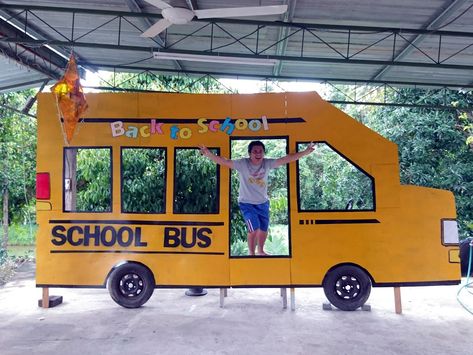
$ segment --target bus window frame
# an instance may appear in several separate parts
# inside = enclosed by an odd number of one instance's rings
[[[177,154],[177,150],[193,150],[198,151],[201,149],[198,147],[177,146],[179,147],[174,147],[173,175],[173,190],[172,203],[172,214],[179,215],[220,215],[221,213],[220,206],[221,208],[220,198],[221,200],[221,192],[220,188],[221,184],[221,177],[220,173],[221,167],[219,164],[215,164],[216,166],[216,175],[217,179],[216,188],[217,196],[216,194],[217,201],[216,212],[194,212],[188,213],[180,212],[176,212],[174,201],[176,194],[176,170]],[[210,150],[216,150],[218,156],[221,151],[220,147],[206,147]]]
[[[296,162],[296,186],[297,208],[298,213],[325,212],[329,213],[336,212],[376,212],[376,195],[375,178],[369,174],[352,160],[343,154],[337,149],[327,141],[323,140],[319,141],[312,141],[316,145],[322,143],[326,145],[344,159],[361,172],[371,180],[371,186],[373,202],[373,209],[301,209],[301,195],[299,178],[300,174],[300,168],[299,161]],[[299,145],[306,144],[310,144],[311,141],[296,141],[295,143],[296,151],[298,151]]]
[[[113,211],[113,157],[113,147],[111,146],[64,146],[63,149],[63,154],[62,177],[62,212],[65,213],[112,213]],[[66,188],[65,184],[66,168],[66,150],[70,149],[82,150],[87,149],[108,149],[110,154],[110,177],[109,181],[110,187],[110,203],[109,210],[105,211],[81,211],[76,209],[69,211],[65,209],[65,204]],[[77,172],[77,166],[76,168],[76,174]]]
[[[155,146],[120,146],[120,185],[119,189],[120,195],[120,214],[131,214],[154,215],[162,215],[167,213],[166,211],[167,193],[166,195],[168,164],[168,154],[167,147]],[[162,212],[130,212],[124,211],[123,200],[123,156],[122,154],[124,149],[162,149],[164,152],[165,165],[164,180],[163,203],[164,207]]]
[[[290,175],[289,164],[285,164],[286,174],[286,179],[288,219],[288,232],[287,236],[288,240],[288,255],[269,255],[265,256],[257,255],[231,255],[231,225],[232,221],[231,216],[232,192],[231,190],[232,174],[233,169],[230,169],[228,181],[229,185],[228,189],[229,195],[228,217],[229,221],[228,226],[228,251],[229,259],[257,259],[266,258],[275,259],[279,258],[292,259],[292,239],[291,230],[292,232],[291,223],[291,202]],[[261,141],[274,139],[275,140],[281,139],[286,141],[286,155],[289,154],[289,149],[291,140],[289,135],[283,135],[281,136],[242,136],[230,137],[229,142],[229,158],[233,161],[232,152],[232,142],[238,140],[256,141],[261,140]],[[265,159],[267,157],[265,151]]]

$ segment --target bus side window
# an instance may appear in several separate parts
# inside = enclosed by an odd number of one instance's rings
[[[166,148],[144,148],[122,147],[121,152],[121,205],[122,213],[165,213],[166,172]]]
[[[202,156],[197,148],[175,148],[174,190],[173,214],[215,214],[219,213],[219,167],[213,162]],[[209,149],[215,154],[220,155],[218,147]]]
[[[356,210],[374,210],[374,179],[326,143],[322,142],[318,142],[315,146],[315,152],[298,161],[298,189],[299,209],[302,211],[333,211]],[[309,143],[298,143],[297,148],[298,151],[304,150]]]
[[[112,200],[112,179],[111,148],[64,148],[64,211],[71,212],[111,212]]]

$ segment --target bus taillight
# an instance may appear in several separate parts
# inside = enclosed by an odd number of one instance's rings
[[[50,199],[50,174],[48,173],[37,173],[36,176],[36,198],[39,200],[46,200]]]

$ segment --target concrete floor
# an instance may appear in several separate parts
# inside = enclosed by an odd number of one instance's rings
[[[156,290],[150,300],[140,309],[124,309],[113,302],[105,289],[51,289],[51,295],[63,295],[64,303],[55,308],[43,309],[36,306],[41,294],[41,290],[35,288],[34,265],[30,264],[22,267],[11,282],[0,288],[0,354],[121,354],[343,354],[473,354],[473,316],[462,308],[456,301],[458,286],[402,288],[403,315],[397,315],[394,310],[393,288],[373,288],[369,302],[372,311],[343,312],[338,310],[324,311],[321,305],[326,301],[322,289],[296,289],[296,310],[283,309],[279,289],[229,289],[224,308],[219,308],[219,290],[209,289],[206,297],[189,297],[184,295],[184,290]],[[473,309],[473,295],[466,293],[463,298]]]

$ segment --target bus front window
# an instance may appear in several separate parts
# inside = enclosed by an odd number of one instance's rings
[[[317,142],[315,146],[315,152],[304,159],[298,161],[298,183],[299,207],[301,211],[330,211],[363,210],[370,211],[374,210],[374,179],[325,142]],[[308,143],[300,143],[296,146],[298,151],[306,149]]]

